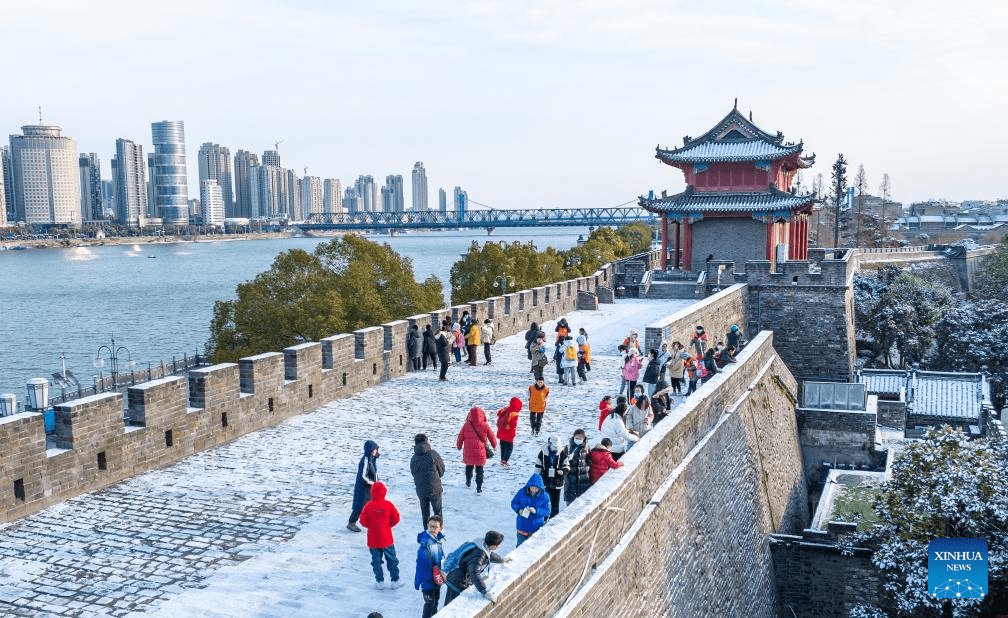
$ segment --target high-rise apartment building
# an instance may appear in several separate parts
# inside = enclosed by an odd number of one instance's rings
[[[151,123],[155,162],[151,172],[156,210],[165,225],[175,225],[184,226],[189,224],[189,210],[185,146],[184,125],[183,121],[163,121]]]
[[[132,226],[141,226],[141,220],[148,216],[148,186],[142,146],[128,139],[118,138],[116,142],[116,153],[112,161],[113,186],[116,218],[119,223]]]
[[[17,219],[32,224],[74,224],[80,222],[80,194],[79,167],[76,143],[72,138],[62,135],[58,126],[28,125],[22,127],[23,135],[10,135],[10,152],[13,181],[13,192]]]
[[[377,200],[378,196],[377,187],[371,175],[360,175],[357,180],[354,187],[355,193],[358,199],[358,211],[365,212],[375,212],[377,205]]]
[[[0,226],[7,226],[7,214],[5,190],[4,172],[2,166],[0,166]],[[0,151],[2,151],[3,147],[0,147]],[[2,156],[1,152],[0,156]]]
[[[276,150],[268,150],[264,151],[262,159],[262,165],[267,166],[277,167],[281,167],[279,152]]]
[[[219,228],[224,227],[225,213],[225,207],[223,197],[223,192],[217,180],[206,179],[201,181],[200,185],[201,189],[200,197],[202,219],[205,226]]]
[[[360,199],[357,193],[357,187],[356,184],[354,186],[350,186],[345,189],[343,203],[344,207],[350,215],[356,214],[361,211]]]
[[[322,213],[324,210],[324,198],[323,181],[320,177],[314,176],[305,176],[301,181],[302,211],[305,219],[313,214]]]
[[[391,213],[400,213],[404,211],[403,179],[402,175],[388,175],[386,178],[386,184],[381,188],[382,202],[382,212]]]
[[[153,178],[156,161],[154,153],[148,153],[147,158],[147,217],[160,219],[160,214],[157,210],[154,187],[154,178]]]
[[[18,220],[15,212],[13,190],[13,173],[8,148],[5,146],[0,146],[0,182],[3,186],[3,196],[6,207],[6,221],[10,222],[14,222]]]
[[[114,185],[112,180],[107,180],[103,179],[101,183],[102,187],[102,198],[103,218],[106,218],[108,212],[115,212],[115,200]],[[145,194],[146,191],[146,187],[141,188]]]
[[[235,216],[232,183],[231,155],[228,148],[214,143],[206,142],[201,145],[198,154],[199,181],[210,180],[217,182],[221,189],[225,212],[228,217]]]
[[[343,213],[343,197],[340,180],[336,179],[328,178],[323,181],[323,212],[328,213]]]
[[[454,189],[454,193],[453,208],[457,217],[458,221],[462,221],[464,219],[468,204],[468,199],[467,192],[457,185]]]
[[[428,210],[428,192],[426,172],[422,162],[416,162],[412,171],[412,207],[414,211],[424,211]]]
[[[302,221],[306,217],[302,211],[301,185],[300,178],[292,168],[285,170],[287,178],[286,187],[286,191],[283,196],[283,201],[285,205],[285,209],[288,219],[294,221]]]
[[[269,217],[278,217],[286,214],[286,205],[282,199],[286,194],[287,174],[280,167],[269,165],[261,165],[256,168],[258,179],[258,199],[259,211],[258,216]]]
[[[102,220],[103,216],[103,210],[101,188],[100,162],[96,153],[81,153],[78,157],[80,190],[80,209],[82,221]]]
[[[447,194],[445,189],[442,186],[439,190],[439,210],[442,214],[447,212]]]
[[[238,150],[234,158],[235,210],[232,216],[250,218],[259,216],[258,201],[258,172],[253,169],[259,167],[259,160],[256,154],[243,150]]]

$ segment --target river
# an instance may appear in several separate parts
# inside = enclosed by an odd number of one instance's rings
[[[119,359],[131,358],[139,368],[203,351],[215,301],[234,298],[236,286],[268,268],[277,254],[293,247],[311,251],[326,238],[295,238],[132,244],[0,252],[0,289],[3,343],[0,355],[0,393],[15,393],[19,404],[24,404],[28,378],[47,377],[61,369],[61,357],[83,386],[90,386],[98,372],[93,363],[101,345],[126,346]],[[488,241],[486,234],[467,231],[445,231],[369,237],[412,259],[415,277],[421,281],[433,273],[444,282],[446,301],[449,296],[448,274],[452,265],[473,241]],[[490,240],[533,242],[541,250],[549,246],[564,250],[575,245],[579,235],[588,236],[587,228],[548,228],[541,230],[496,230]],[[103,349],[104,371],[108,372],[108,353]],[[59,389],[52,385],[50,395],[59,395]]]

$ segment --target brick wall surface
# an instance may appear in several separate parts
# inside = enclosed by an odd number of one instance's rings
[[[780,603],[780,618],[846,618],[851,608],[857,603],[874,604],[878,602],[881,583],[879,574],[872,564],[867,551],[857,551],[853,556],[842,556],[837,548],[830,542],[811,542],[798,535],[773,535],[770,544],[773,566]]]
[[[654,349],[658,349],[662,341],[672,342],[677,341],[688,347],[696,326],[703,326],[710,339],[709,346],[725,339],[725,335],[733,323],[742,327],[746,321],[746,311],[747,289],[744,284],[737,284],[678,312],[647,325],[643,336],[644,352]]]
[[[693,224],[692,233],[692,271],[703,270],[708,256],[713,256],[713,260],[731,261],[740,265],[751,260],[766,260],[766,224],[749,218],[744,219],[734,218],[718,218],[716,219],[703,219]]]

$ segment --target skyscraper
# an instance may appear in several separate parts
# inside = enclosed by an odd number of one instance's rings
[[[416,162],[412,171],[412,207],[414,211],[426,211],[428,208],[428,193],[426,172],[422,162]]]
[[[80,199],[81,221],[101,220],[103,216],[101,177],[100,170],[100,162],[96,153],[81,153],[78,160],[79,164]]]
[[[284,209],[289,220],[296,221],[302,221],[306,217],[302,211],[301,186],[300,178],[292,168],[284,170],[287,179],[283,196]]]
[[[259,166],[259,160],[256,154],[243,150],[237,150],[234,160],[235,208],[234,216],[249,218],[258,216],[258,172],[253,170]],[[255,183],[256,190],[252,190]]]
[[[465,213],[468,203],[467,192],[457,185],[454,189],[454,193],[453,208],[457,217],[458,221],[462,221],[465,217]]]
[[[343,203],[348,213],[352,215],[361,212],[360,199],[357,190],[357,184],[353,186],[348,186],[345,190]]]
[[[201,181],[200,185],[201,189],[201,204],[203,224],[209,227],[214,227],[218,228],[223,227],[225,216],[225,209],[222,192],[222,189],[216,180],[205,179]]]
[[[382,197],[382,211],[389,213],[402,213],[404,208],[403,183],[403,179],[402,175],[387,175],[386,182],[381,191]]]
[[[5,146],[0,146],[0,176],[0,182],[3,186],[3,195],[6,206],[6,221],[13,222],[18,220],[15,211],[15,204],[13,192],[13,173],[8,148]]]
[[[323,212],[328,213],[343,213],[343,196],[340,182],[338,179],[326,178],[323,183],[324,194],[323,199]]]
[[[283,170],[277,166],[263,164],[255,168],[258,175],[258,194],[259,216],[268,217],[277,217],[284,214],[285,204],[281,204],[281,196],[285,191],[287,177]]]
[[[7,214],[5,190],[4,173],[3,167],[0,165],[0,226],[6,226],[7,222]],[[0,147],[0,151],[2,151],[3,147]],[[0,157],[2,157],[2,152],[0,152]]]
[[[28,125],[22,127],[23,135],[10,135],[10,151],[16,219],[32,224],[71,224],[80,222],[80,186],[76,143],[72,138],[61,135],[58,126]]]
[[[155,165],[151,171],[156,209],[166,225],[186,226],[189,222],[189,212],[185,148],[184,121],[162,121],[152,123],[152,139],[154,146]]]
[[[322,179],[316,176],[305,176],[301,181],[302,212],[305,218],[317,213],[322,213],[324,209],[324,202],[323,183]]]
[[[447,193],[443,187],[439,189],[439,210],[442,214],[447,212]]]
[[[354,185],[355,193],[358,199],[358,210],[362,212],[375,212],[377,204],[377,188],[371,175],[360,175]]]
[[[116,154],[112,161],[112,171],[115,208],[117,220],[123,225],[139,226],[142,218],[146,218],[148,211],[146,173],[142,146],[130,140],[119,138],[116,142]]]
[[[201,183],[205,180],[211,180],[217,182],[221,189],[225,212],[228,217],[235,216],[232,183],[232,173],[230,152],[228,148],[211,142],[207,142],[201,145],[198,155],[199,178]]]
[[[151,218],[160,218],[160,214],[158,211],[155,198],[154,172],[156,164],[155,154],[151,152],[147,156],[147,212],[147,216]]]
[[[268,150],[263,152],[262,165],[266,166],[281,167],[279,153],[277,150]]]

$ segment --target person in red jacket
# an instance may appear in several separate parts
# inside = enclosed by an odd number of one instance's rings
[[[604,421],[613,408],[612,399],[611,395],[605,395],[600,402],[599,405],[600,414],[598,426],[600,431]]]
[[[387,489],[379,480],[373,484],[371,490],[371,499],[364,507],[360,515],[359,523],[367,529],[367,542],[372,558],[371,564],[375,575],[377,589],[385,588],[383,565],[383,557],[388,568],[391,581],[390,588],[397,588],[403,585],[399,578],[399,562],[396,556],[392,528],[400,522],[400,516],[395,506],[386,499]]]
[[[501,465],[506,467],[513,449],[513,443],[516,435],[517,425],[520,417],[519,413],[523,406],[522,401],[516,397],[512,397],[508,406],[501,408],[497,414],[497,437],[500,443]]]
[[[458,435],[456,445],[458,449],[463,449],[463,462],[465,466],[466,486],[470,488],[475,467],[477,495],[481,495],[484,473],[484,466],[487,461],[487,441],[493,448],[497,447],[497,442],[493,431],[488,424],[484,410],[476,406],[470,409],[466,421]],[[491,450],[490,456],[494,455]]]
[[[600,444],[592,448],[589,454],[590,469],[589,472],[589,479],[592,484],[596,483],[601,476],[610,469],[614,469],[622,467],[623,463],[615,460],[609,450],[612,445],[612,441],[608,438],[603,438]]]

